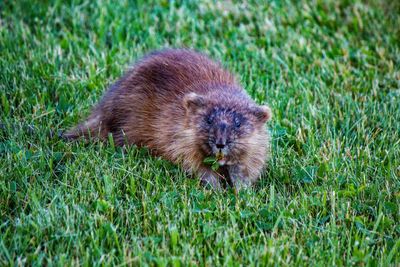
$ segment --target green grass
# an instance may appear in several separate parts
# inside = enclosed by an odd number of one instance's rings
[[[227,2],[195,1],[155,2],[103,1],[0,1],[0,265],[106,265],[113,264],[173,266],[186,265],[336,265],[397,265],[400,261],[400,24],[400,3],[388,0],[350,1],[265,1],[234,4]],[[188,179],[180,168],[159,158],[152,158],[146,150],[130,147],[126,151],[104,144],[66,143],[55,134],[75,124],[86,115],[109,85],[134,61],[153,49],[184,46],[196,48],[223,62],[226,67],[237,73],[244,86],[256,101],[270,104],[274,115],[269,127],[273,135],[272,158],[261,180],[253,190],[242,191],[237,197],[232,191],[215,193],[202,188],[197,180]]]

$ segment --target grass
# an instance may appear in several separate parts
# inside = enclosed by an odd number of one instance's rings
[[[360,266],[397,265],[400,261],[400,180],[400,6],[397,1],[382,0],[354,1],[265,1],[240,3],[203,1],[162,1],[151,3],[143,1],[27,1],[0,1],[0,265],[155,265],[160,266],[213,265],[356,265]],[[208,53],[236,73],[256,102],[269,104],[275,116],[268,126],[273,136],[272,157],[268,168],[254,189],[243,191],[236,197],[232,191],[215,193],[202,188],[197,180],[188,179],[180,168],[159,158],[152,158],[145,149],[129,148],[125,151],[107,144],[69,143],[59,139],[56,133],[75,124],[86,115],[108,86],[133,62],[150,50],[166,47],[191,47]]]

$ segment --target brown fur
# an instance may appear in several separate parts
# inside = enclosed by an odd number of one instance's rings
[[[259,177],[267,157],[269,145],[269,136],[263,124],[272,116],[267,106],[257,106],[248,96],[237,82],[232,74],[225,70],[221,66],[204,55],[190,50],[178,49],[168,49],[149,54],[135,65],[106,92],[102,100],[85,121],[65,134],[66,138],[72,139],[91,136],[105,141],[110,132],[117,145],[132,144],[148,147],[153,153],[173,162],[182,164],[185,169],[192,173],[197,173],[201,180],[216,187],[220,187],[219,175],[203,164],[204,158],[215,154],[217,142],[223,142],[226,155],[224,168],[229,174],[233,184],[238,187],[249,184]]]

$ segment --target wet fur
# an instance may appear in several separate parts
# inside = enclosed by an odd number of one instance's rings
[[[269,136],[263,124],[271,117],[270,108],[257,106],[248,96],[237,82],[232,74],[225,70],[221,66],[204,55],[190,50],[178,49],[169,49],[149,54],[136,64],[106,92],[101,101],[86,120],[64,135],[67,139],[75,139],[81,137],[88,137],[106,140],[111,132],[115,143],[120,146],[134,144],[147,147],[155,154],[176,163],[182,164],[186,170],[199,176],[202,181],[216,187],[220,187],[220,174],[214,172],[207,166],[203,164],[203,159],[213,153],[207,142],[212,142],[213,134],[211,127],[207,128],[205,120],[214,115],[227,124],[236,143],[232,145],[232,155],[229,163],[224,168],[235,186],[251,184],[260,176],[267,157],[269,145]],[[232,125],[238,117],[246,119],[240,130],[235,131]],[[220,129],[216,126],[216,132]]]

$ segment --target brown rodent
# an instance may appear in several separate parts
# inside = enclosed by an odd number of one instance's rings
[[[106,140],[111,132],[116,145],[132,144],[148,147],[151,152],[175,163],[182,164],[184,169],[200,178],[203,183],[211,185],[215,188],[220,188],[222,174],[229,177],[231,184],[238,188],[252,184],[260,175],[268,155],[269,137],[264,125],[271,117],[270,107],[256,105],[236,81],[233,75],[203,54],[185,49],[166,49],[149,54],[137,63],[105,93],[101,101],[86,120],[64,135],[67,139],[75,139],[81,136]],[[220,168],[216,171],[204,163],[204,158],[217,156]]]

